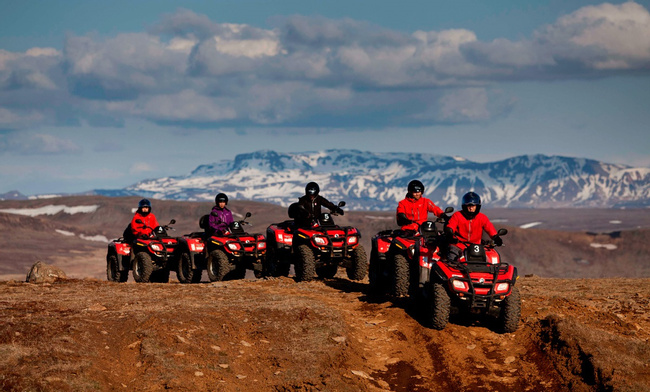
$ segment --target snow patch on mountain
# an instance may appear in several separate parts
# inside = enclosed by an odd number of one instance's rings
[[[50,205],[36,208],[28,208],[18,209],[14,208],[8,209],[0,209],[0,212],[22,215],[33,217],[41,215],[55,215],[61,212],[72,215],[79,213],[92,213],[96,211],[99,206],[98,205],[82,206],[76,206],[70,207],[63,205]]]

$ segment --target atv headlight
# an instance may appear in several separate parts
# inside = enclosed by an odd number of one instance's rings
[[[257,244],[257,248],[260,249],[265,249],[266,247],[266,242],[260,242]]]
[[[324,237],[319,237],[317,236],[312,238],[315,244],[319,246],[323,246],[327,245],[328,242],[326,238]]]
[[[234,243],[232,242],[227,244],[228,248],[233,251],[236,251],[240,249],[240,245],[238,243]]]
[[[348,237],[347,242],[348,245],[354,245],[358,243],[358,237],[356,236],[350,236],[352,237]]]
[[[468,291],[468,287],[466,283],[462,281],[458,280],[453,280],[452,283],[452,287],[453,285],[454,289],[465,291]]]
[[[162,245],[154,243],[155,244],[151,244],[150,246],[153,251],[159,252],[163,250],[163,249]]]
[[[509,289],[509,283],[498,283],[495,288],[495,293],[504,293],[508,291]]]
[[[415,253],[415,248],[414,246],[410,246],[408,250],[408,252],[411,258],[414,257]]]

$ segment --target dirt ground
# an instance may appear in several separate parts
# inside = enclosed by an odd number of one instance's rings
[[[186,285],[174,282],[163,284],[112,283],[93,278],[70,279],[50,284],[34,284],[17,281],[0,281],[0,389],[7,391],[390,391],[650,391],[650,279],[555,279],[530,276],[518,280],[523,299],[522,320],[516,333],[498,334],[489,320],[455,316],[442,332],[422,326],[418,310],[409,300],[369,297],[366,282],[351,282],[344,278],[298,283],[291,278],[256,279]]]

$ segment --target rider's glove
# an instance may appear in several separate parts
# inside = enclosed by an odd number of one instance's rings
[[[458,242],[458,239],[457,239],[453,230],[447,227],[445,227],[444,234],[446,241],[450,244],[454,244]]]
[[[493,240],[495,245],[497,246],[501,246],[503,245],[503,241],[500,236],[495,235],[492,239]]]

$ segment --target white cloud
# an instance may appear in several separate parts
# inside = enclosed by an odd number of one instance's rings
[[[257,58],[269,56],[275,56],[279,54],[281,50],[279,41],[273,32],[266,31],[263,37],[247,39],[217,36],[213,38],[218,52],[237,57],[242,57]],[[241,26],[237,25],[228,25],[234,33],[241,31]]]
[[[647,59],[650,54],[650,13],[642,6],[633,2],[629,2],[619,5],[615,5],[607,3],[597,6],[588,6],[560,19],[556,25],[557,30],[566,33],[570,41],[581,46],[594,46],[606,49],[608,53],[626,57]]]
[[[73,141],[55,136],[50,134],[25,134],[23,133],[19,134],[13,133],[5,136],[4,138],[0,136],[0,151],[9,151],[13,153],[25,155],[55,155],[77,153],[81,150]],[[0,108],[0,124],[3,112]]]
[[[15,124],[21,122],[21,116],[17,114],[6,108],[0,107],[0,124]]]
[[[434,31],[417,31],[413,35],[419,42],[417,52],[415,55],[417,67],[423,69],[430,78],[431,81],[445,80],[449,77],[458,76],[471,76],[476,75],[478,71],[478,67],[468,61],[464,56],[461,50],[462,46],[478,42],[474,32],[463,29],[453,29],[438,32]]]
[[[404,33],[349,19],[337,20],[296,16],[282,19],[274,29],[264,29],[242,24],[215,23],[205,16],[184,9],[168,16],[146,33],[125,33],[102,39],[92,36],[69,36],[63,53],[51,48],[33,48],[23,53],[0,52],[0,125],[7,129],[18,129],[39,124],[82,123],[110,115],[115,119],[144,119],[166,124],[197,126],[238,122],[244,125],[271,124],[322,126],[323,119],[335,119],[337,126],[356,125],[375,118],[378,124],[420,125],[425,124],[486,121],[505,113],[513,99],[495,100],[494,84],[499,82],[577,78],[619,75],[649,69],[650,62],[650,12],[638,3],[628,2],[620,5],[606,4],[581,8],[540,29],[531,37],[515,41],[504,39],[481,42],[473,31],[461,29]],[[62,140],[46,140],[42,138],[21,143],[37,153],[57,153],[75,151],[74,143]]]
[[[443,96],[440,100],[440,113],[441,119],[449,122],[468,121],[478,121],[488,119],[490,115],[488,108],[488,97],[485,89],[479,88],[472,88],[470,89],[455,90]]]
[[[151,98],[144,104],[142,113],[147,116],[154,119],[183,120],[189,120],[199,122],[221,121],[236,118],[236,112],[229,104],[228,100],[223,99],[219,100],[206,96],[197,94],[194,90],[183,90],[176,94],[170,95],[159,95]]]
[[[587,6],[561,18],[553,25],[539,32],[536,37],[537,44],[552,53],[557,57],[563,57],[581,62],[587,66],[595,69],[616,70],[636,69],[650,65],[650,13],[642,6],[634,2],[628,2],[618,5],[606,3],[595,6]]]
[[[199,41],[195,39],[189,39],[178,37],[174,37],[167,46],[168,50],[183,52],[189,54],[192,49]]]
[[[34,47],[36,48],[31,48],[26,51],[26,55],[32,57],[53,56],[61,56],[61,52],[56,49],[52,48],[44,48]]]
[[[7,70],[8,64],[9,62],[18,58],[19,54],[0,49],[0,72],[3,71]],[[1,74],[0,74],[1,77],[3,75]]]
[[[149,172],[153,172],[155,169],[151,164],[143,162],[138,162],[134,164],[130,167],[129,173],[132,174],[137,174]]]

